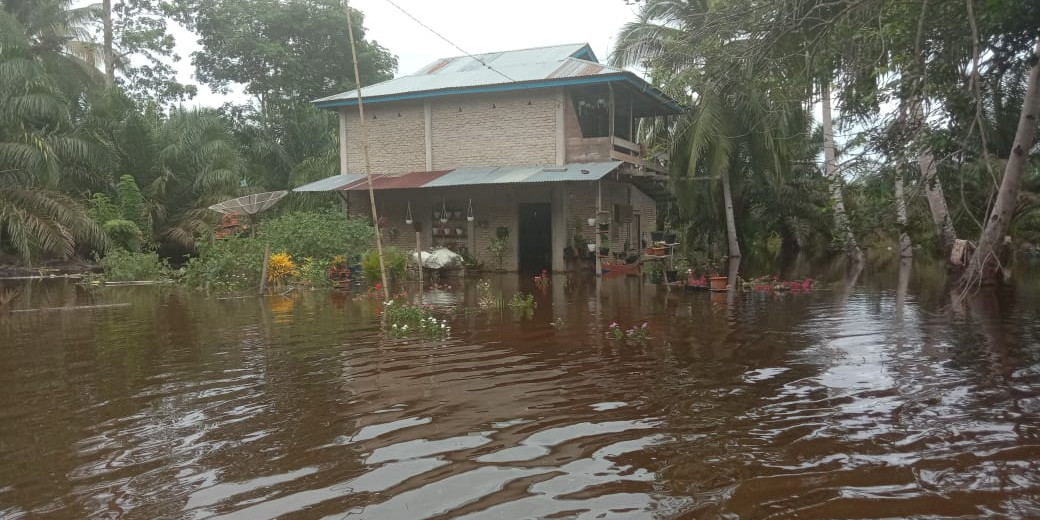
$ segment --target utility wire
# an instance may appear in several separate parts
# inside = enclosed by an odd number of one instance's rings
[[[391,0],[385,0],[390,4],[424,28],[443,40],[467,56],[477,61],[487,68],[514,83],[516,80],[490,65],[483,60],[466,51],[456,44],[421,21],[410,13]]]

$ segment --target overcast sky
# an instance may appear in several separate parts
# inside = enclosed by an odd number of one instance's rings
[[[496,2],[484,0],[393,0],[396,4],[469,53],[473,54],[568,43],[589,43],[600,61],[606,61],[619,30],[626,23],[635,19],[635,7],[628,5],[622,0],[528,0],[521,2]],[[351,0],[350,5],[364,13],[368,39],[375,40],[399,58],[398,75],[410,74],[438,58],[461,55],[458,50],[411,19],[386,0]],[[181,29],[173,31],[178,43],[178,53],[184,58],[178,65],[180,80],[193,82],[190,54],[199,49],[192,34]],[[199,94],[191,103],[216,107],[227,98],[212,93],[204,87],[200,87]]]

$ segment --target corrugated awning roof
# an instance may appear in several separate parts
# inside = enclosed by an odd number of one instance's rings
[[[590,181],[599,180],[617,169],[622,163],[618,161],[595,163],[573,163],[560,166],[505,166],[467,167],[446,171],[416,172],[397,175],[374,175],[372,183],[373,190],[404,189],[526,183]],[[347,191],[362,191],[368,189],[368,181],[364,175],[339,175],[300,187],[293,190],[303,192],[340,190]],[[352,182],[343,182],[343,179],[354,177]]]
[[[343,175],[338,175],[315,181],[293,189],[294,192],[322,192],[335,190],[364,178],[366,177],[361,174],[347,174]]]

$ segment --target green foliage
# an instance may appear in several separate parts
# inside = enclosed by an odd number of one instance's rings
[[[533,294],[518,292],[511,298],[508,305],[511,307],[514,312],[529,319],[533,317],[534,310],[536,306]]]
[[[192,55],[198,79],[218,91],[225,91],[230,84],[243,84],[247,93],[257,97],[261,105],[268,108],[279,107],[299,99],[310,100],[355,88],[345,9],[340,0],[176,0],[181,20],[198,34],[203,51]],[[363,84],[371,84],[391,78],[396,67],[396,57],[377,44],[365,40],[362,14],[352,10],[353,31],[358,44],[359,69]]]
[[[184,267],[181,281],[189,287],[216,292],[232,292],[259,288],[264,252],[263,246],[259,241],[245,238],[230,238],[222,240],[200,242],[198,246],[198,255],[190,259]]]
[[[482,279],[477,286],[478,307],[482,309],[498,309],[503,307],[503,300],[501,292],[499,290],[492,288],[490,281],[486,279]]]
[[[164,276],[169,267],[160,259],[158,254],[154,252],[132,252],[116,248],[109,251],[105,256],[98,259],[98,263],[104,270],[104,280],[109,281],[142,281],[157,280]]]
[[[404,278],[407,268],[408,256],[395,248],[384,248],[384,261],[388,278],[392,280],[399,280]],[[377,282],[381,280],[381,276],[378,255],[375,250],[371,250],[364,255],[361,262],[362,268],[362,273],[365,279],[373,282]]]
[[[446,319],[438,319],[432,307],[413,304],[402,298],[395,298],[384,303],[384,318],[389,327],[390,335],[396,337],[418,336],[426,338],[441,338],[450,335],[451,329]]]
[[[366,249],[374,236],[374,229],[363,220],[348,217],[341,211],[330,208],[319,211],[290,213],[274,219],[263,221],[258,228],[258,240],[270,243],[272,250],[285,251],[298,261],[308,257],[323,260],[330,260],[337,256],[343,256],[349,259],[358,259],[362,250]]]
[[[497,227],[495,237],[489,240],[489,244],[487,248],[488,253],[495,257],[499,270],[503,267],[505,254],[509,251],[510,246],[509,237],[509,228],[505,227]]]
[[[327,288],[333,285],[332,281],[329,277],[328,273],[333,264],[332,260],[326,259],[316,259],[308,257],[303,260],[298,269],[298,277],[299,281],[313,288]]]

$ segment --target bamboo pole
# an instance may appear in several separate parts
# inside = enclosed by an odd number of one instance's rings
[[[266,283],[268,275],[268,270],[270,255],[270,245],[268,242],[265,246],[265,250],[262,269],[261,278],[259,288],[259,295],[263,295],[265,291],[266,287]]]
[[[346,12],[346,18],[353,62],[353,67],[357,91],[359,118],[359,128],[361,135],[365,173],[367,178],[372,217],[375,231],[375,238],[385,302],[390,300],[389,288],[381,240],[380,230],[372,180],[367,131],[366,126],[360,77],[356,49],[356,44],[352,28],[351,11],[348,0],[344,0]]]

